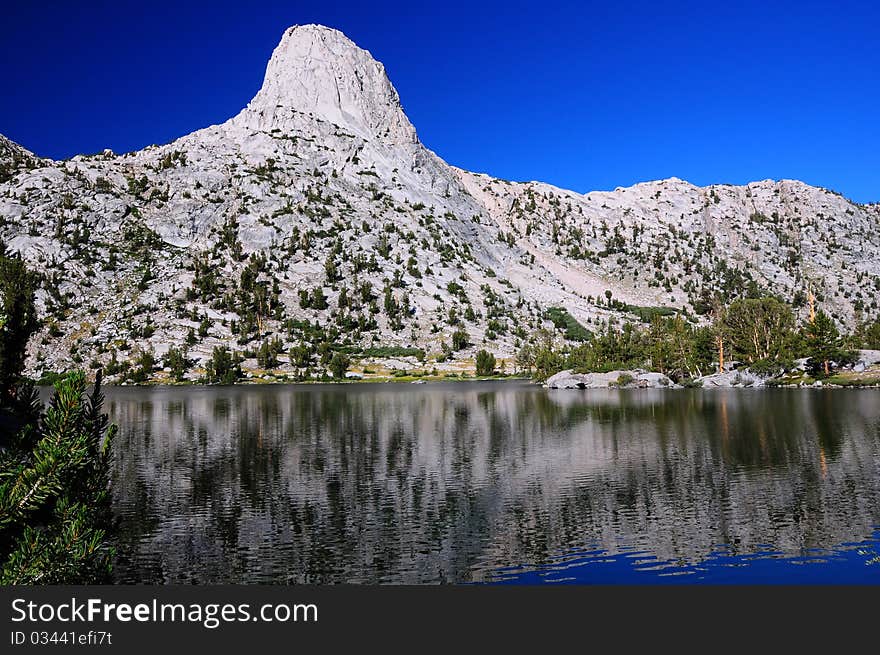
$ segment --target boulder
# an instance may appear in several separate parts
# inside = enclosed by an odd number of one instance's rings
[[[727,371],[703,376],[695,380],[704,388],[708,388],[753,387],[761,387],[765,386],[766,378],[758,376],[746,370],[738,370],[734,371]]]
[[[566,370],[553,375],[546,381],[545,386],[552,389],[579,389],[602,388],[678,388],[679,386],[666,376],[660,373],[637,370],[624,371],[618,370],[605,373],[576,373],[571,370]]]

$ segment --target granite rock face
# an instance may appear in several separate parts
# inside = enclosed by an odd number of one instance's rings
[[[704,388],[712,388],[721,387],[725,388],[736,387],[754,387],[756,388],[765,386],[767,378],[756,375],[745,369],[712,374],[697,378],[697,382]]]
[[[620,370],[603,373],[590,373],[580,374],[567,369],[558,373],[547,379],[545,386],[552,389],[572,389],[617,388],[681,388],[664,374],[639,370],[627,371]]]
[[[416,143],[416,131],[401,108],[399,97],[386,74],[384,66],[364,50],[357,47],[339,31],[316,25],[293,26],[285,31],[269,62],[262,87],[247,107],[237,118],[237,123],[264,130],[297,128],[301,122],[299,114],[317,117],[365,140],[379,139],[389,143],[403,144]]]
[[[462,329],[471,343],[455,356],[468,359],[483,347],[509,362],[526,334],[552,326],[544,317],[548,307],[563,307],[586,328],[609,319],[638,321],[639,306],[687,308],[698,313],[704,297],[754,287],[794,300],[810,288],[841,325],[852,325],[858,305],[874,312],[880,280],[880,210],[877,205],[858,205],[830,191],[790,180],[698,187],[676,178],[582,195],[537,182],[511,182],[453,168],[421,143],[383,66],[337,30],[306,24],[286,29],[268,64],[261,90],[236,116],[163,145],[123,154],[80,155],[64,161],[45,160],[0,136],[0,238],[45,277],[37,302],[45,326],[29,346],[28,373],[107,363],[115,353],[123,361],[146,349],[161,357],[171,346],[185,348],[198,366],[218,344],[242,349],[243,285],[266,285],[268,298],[252,302],[258,325],[250,344],[278,336],[286,349],[302,339],[297,331],[307,323],[333,327],[337,340],[360,346],[418,347],[434,356]],[[302,302],[319,287],[327,303]]]

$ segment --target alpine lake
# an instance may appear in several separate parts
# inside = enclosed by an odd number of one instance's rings
[[[436,583],[723,584],[880,584],[880,389],[550,390],[526,382],[490,381],[423,384],[328,384],[207,387],[110,387],[104,406],[120,429],[114,444],[114,510],[120,521],[121,542],[114,569],[119,583],[351,583],[418,584]]]

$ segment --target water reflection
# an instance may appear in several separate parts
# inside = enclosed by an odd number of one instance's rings
[[[605,582],[686,579],[714,581],[725,571],[742,570],[763,580],[795,582],[816,571],[880,582],[880,565],[866,566],[880,522],[880,396],[873,390],[553,391],[509,382],[412,386],[396,385],[258,387],[109,390],[108,407],[121,428],[116,447],[116,509],[123,521],[124,545],[115,569],[121,582],[411,583],[519,580]]]

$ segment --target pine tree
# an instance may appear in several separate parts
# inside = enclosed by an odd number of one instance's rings
[[[280,340],[276,337],[275,339],[263,342],[259,348],[256,355],[258,366],[264,369],[272,369],[277,368],[279,364],[278,355],[282,348]]]
[[[494,355],[482,348],[476,355],[476,374],[479,376],[488,376],[493,375],[496,363],[496,359]]]
[[[331,284],[334,282],[339,280],[341,276],[340,275],[333,256],[332,254],[328,256],[325,262],[325,273],[327,281]]]
[[[751,364],[764,360],[778,360],[786,357],[789,336],[794,326],[794,316],[789,306],[773,297],[739,299],[733,302],[723,313],[723,326],[724,338],[729,344],[729,348],[737,357],[741,357]]]
[[[317,310],[325,310],[328,306],[327,298],[322,287],[319,286],[314,288],[310,300],[310,307]]]
[[[329,362],[329,366],[334,378],[340,379],[344,378],[350,364],[350,358],[345,353],[337,351],[333,355]]]
[[[452,348],[457,351],[467,348],[470,344],[470,338],[467,332],[461,329],[459,329],[452,333]]]
[[[552,339],[539,334],[538,341],[534,354],[535,379],[542,382],[555,373],[561,370],[565,364],[565,359],[563,355],[554,349]]]
[[[725,321],[726,315],[726,309],[717,297],[713,299],[711,306],[712,316],[712,335],[717,354],[717,363],[718,367],[717,372],[723,373],[725,369],[725,354],[726,332],[726,325]]]
[[[0,243],[0,427],[0,551],[0,585],[25,584],[102,584],[110,581],[114,526],[110,504],[109,481],[110,447],[115,430],[101,410],[103,401],[100,370],[91,396],[87,398],[85,373],[69,373],[56,383],[54,396],[44,412],[34,387],[21,379],[27,342],[37,325],[33,299],[35,280],[18,257],[8,257]]]
[[[821,369],[825,376],[830,375],[830,362],[838,358],[842,355],[840,334],[832,319],[823,311],[819,310],[815,314],[814,318],[804,326],[804,340],[811,367],[815,370]]]
[[[216,346],[212,352],[212,358],[207,367],[207,378],[210,383],[223,384],[233,384],[242,376],[241,361],[238,355],[230,352],[228,348],[224,346]]]
[[[68,374],[56,384],[54,396],[48,408],[36,422],[27,425],[15,435],[9,448],[0,455],[0,554],[0,584],[95,584],[109,581],[114,550],[112,543],[113,521],[109,488],[110,447],[115,431],[101,411],[103,401],[99,374],[92,396],[86,397],[86,377],[81,371]]]
[[[515,358],[515,364],[517,371],[526,373],[527,375],[531,374],[535,359],[534,350],[530,344],[524,343],[517,352]]]
[[[156,363],[153,351],[146,349],[141,351],[135,360],[135,368],[132,372],[131,376],[132,382],[141,383],[148,381],[152,375],[153,369]]]
[[[305,368],[311,366],[313,362],[313,353],[311,348],[305,343],[303,342],[298,345],[292,346],[289,353],[289,360],[292,366],[296,368]]]
[[[870,349],[880,349],[880,318],[874,320],[871,324],[865,327],[862,342],[863,347]]]
[[[164,365],[170,369],[171,376],[178,382],[182,381],[190,365],[190,361],[187,359],[184,351],[175,347],[171,347],[166,354],[164,360]]]

